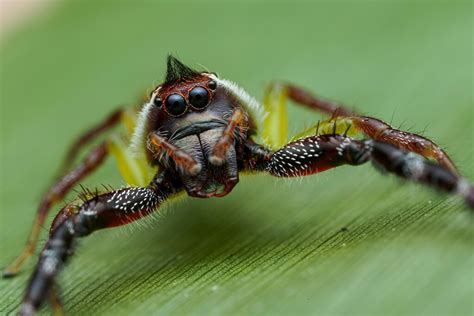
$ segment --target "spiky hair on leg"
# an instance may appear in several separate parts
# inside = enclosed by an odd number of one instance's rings
[[[76,200],[74,201],[79,201],[83,203],[87,202],[89,200],[97,198],[100,195],[108,193],[115,190],[112,186],[103,184],[100,188],[98,187],[94,188],[90,188],[84,187],[81,183],[78,190],[73,190],[76,194]]]

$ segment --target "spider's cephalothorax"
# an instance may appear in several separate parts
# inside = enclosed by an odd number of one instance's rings
[[[143,135],[138,135],[147,146],[147,156],[152,163],[176,172],[188,194],[195,197],[223,196],[230,192],[238,180],[238,161],[242,159],[243,147],[243,142],[246,138],[249,125],[249,119],[245,109],[236,97],[231,94],[219,81],[216,75],[208,73],[199,73],[189,68],[171,56],[168,60],[167,80],[153,91],[150,105],[144,109],[146,117]]]
[[[240,172],[252,173],[266,172],[276,177],[297,177],[310,175],[343,165],[360,165],[371,161],[377,168],[408,180],[419,182],[436,189],[460,196],[470,209],[474,209],[474,187],[460,175],[448,155],[432,141],[419,135],[397,129],[378,119],[360,115],[338,103],[316,97],[300,88],[284,83],[272,84],[266,94],[262,105],[234,83],[207,72],[196,72],[170,55],[165,82],[154,89],[146,103],[139,111],[120,109],[111,114],[108,118],[80,137],[71,147],[61,171],[62,175],[44,196],[39,206],[36,218],[25,249],[15,261],[3,271],[6,278],[16,274],[35,248],[40,230],[51,207],[60,200],[76,185],[99,166],[110,153],[116,158],[120,172],[130,187],[98,193],[85,190],[80,202],[68,203],[56,216],[51,226],[50,233],[23,298],[20,315],[32,315],[48,297],[54,308],[60,308],[55,289],[56,276],[71,255],[77,238],[85,236],[99,229],[123,225],[140,219],[156,211],[164,201],[184,192],[193,197],[225,196],[236,185]],[[331,116],[300,133],[288,143],[286,107],[285,102],[289,98],[295,102]],[[76,167],[70,168],[80,148],[119,123],[123,123],[127,128],[131,147],[126,146],[120,137],[110,136],[90,151]]]

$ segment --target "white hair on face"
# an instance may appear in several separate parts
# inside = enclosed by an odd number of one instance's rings
[[[256,121],[258,125],[262,125],[267,113],[259,102],[253,97],[248,94],[244,89],[240,87],[235,83],[231,81],[224,79],[220,79],[216,76],[212,74],[208,74],[209,77],[217,82],[217,85],[223,87],[235,97],[238,99],[238,100],[247,110]]]
[[[154,94],[150,101],[143,106],[139,114],[133,134],[131,138],[130,145],[131,152],[137,155],[143,152],[144,140],[144,135],[147,121],[149,113],[153,106],[153,100],[155,96]]]

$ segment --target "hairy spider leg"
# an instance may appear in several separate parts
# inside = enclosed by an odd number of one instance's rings
[[[122,136],[113,135],[109,135],[108,139],[108,143],[110,154],[115,157],[118,168],[125,182],[130,185],[145,186],[155,174],[156,170],[152,170],[148,165],[144,154],[132,152],[128,143],[132,135],[136,125],[137,117],[137,110],[133,108],[118,108],[111,113],[102,121],[85,132],[76,139],[70,147],[67,153],[59,174],[62,175],[70,168],[82,149],[93,141],[120,125],[125,126],[125,142]]]
[[[115,127],[121,121],[122,115],[125,111],[121,108],[119,108],[110,113],[105,119],[82,134],[71,144],[66,154],[65,158],[61,167],[59,170],[59,175],[61,176],[70,170],[75,160],[83,148],[94,140],[101,135]]]
[[[240,109],[236,109],[229,120],[228,124],[224,130],[220,139],[218,140],[213,149],[212,154],[209,158],[210,162],[215,165],[222,165],[229,150],[233,146],[238,135],[243,133],[242,127],[246,120],[244,113]]]
[[[282,87],[279,83],[275,83],[268,86],[264,93],[263,102],[263,107],[266,113],[263,123],[262,130],[261,129],[262,140],[266,145],[273,149],[277,149],[284,145],[288,142],[288,117],[286,105],[287,95],[287,90]]]
[[[355,115],[356,111],[352,110],[340,103],[332,101],[313,95],[305,90],[290,84],[275,83],[268,88],[267,95],[278,95],[282,96],[279,102],[284,104],[287,98],[297,103],[332,116],[330,118],[321,122],[316,125],[306,129],[302,132],[297,134],[293,139],[314,135],[316,131],[328,132],[328,130],[341,134],[345,133],[353,136],[355,132],[361,133],[367,137],[383,142],[391,144],[399,148],[422,155],[426,158],[430,158],[435,160],[440,164],[454,173],[458,173],[457,168],[446,152],[433,141],[420,135],[394,128],[382,120],[366,116]],[[272,116],[271,111],[269,116]]]
[[[157,172],[157,168],[150,167],[144,154],[145,153],[136,153],[130,146],[129,139],[123,139],[122,135],[113,135],[108,136],[107,142],[109,151],[115,160],[120,173],[123,179],[128,185],[141,186],[145,186],[153,177],[153,175]]]
[[[474,187],[465,179],[454,172],[436,163],[387,143],[371,139],[361,140],[353,139],[345,135],[333,134],[324,134],[326,135],[311,136],[291,142],[276,151],[269,150],[250,142],[246,145],[247,155],[254,160],[254,164],[245,166],[254,169],[249,171],[265,171],[276,177],[297,177],[310,175],[343,165],[360,165],[370,160],[378,169],[397,175],[402,178],[424,184],[436,189],[461,196],[465,201],[469,208],[474,209]]]
[[[12,277],[16,275],[27,260],[33,253],[36,247],[40,232],[49,211],[55,204],[63,199],[70,190],[86,177],[97,169],[105,160],[110,153],[115,157],[118,167],[125,182],[130,185],[144,186],[148,183],[152,177],[153,171],[147,164],[146,159],[135,155],[131,151],[126,143],[119,137],[111,135],[109,138],[92,149],[75,168],[66,172],[62,171],[60,176],[44,195],[39,205],[36,217],[31,229],[26,245],[18,257],[9,265],[3,270],[3,277]],[[83,147],[97,138],[105,132],[111,129],[121,122],[127,128],[127,136],[130,136],[135,126],[136,114],[131,110],[119,109],[110,114],[106,119],[86,132],[77,139],[70,148],[66,157],[63,167],[68,167],[72,164]]]
[[[276,150],[288,142],[288,117],[286,103],[288,98],[298,104],[327,115],[336,116],[341,116],[354,115],[355,111],[348,108],[340,103],[315,96],[309,92],[299,88],[291,84],[282,82],[274,82],[267,87],[264,94],[263,103],[263,107],[266,113],[263,124],[262,135],[262,140],[271,148]]]
[[[130,143],[137,124],[138,113],[137,109],[132,108],[122,110],[120,121],[122,125],[126,128],[126,134],[124,138],[122,134],[113,134],[109,135],[108,140],[109,150],[111,154],[115,159],[117,166],[122,177],[128,185],[139,186],[146,186],[157,172],[157,168],[149,166],[144,149],[145,148],[132,148]]]
[[[313,110],[319,111],[328,115],[335,116],[352,116],[357,114],[357,111],[346,106],[341,103],[323,98],[319,96],[316,96],[310,92],[289,83],[280,84],[281,89],[286,90],[287,96],[293,101],[299,104],[307,107]]]
[[[401,130],[394,128],[387,123],[379,119],[366,116],[348,116],[346,117],[334,117],[320,122],[316,125],[305,130],[294,137],[296,139],[315,134],[315,130],[319,134],[323,134],[333,132],[341,134],[345,133],[350,136],[354,136],[360,134],[378,141],[388,143],[401,149],[416,153],[428,159],[433,159],[442,166],[454,173],[459,174],[456,167],[446,152],[432,140],[417,134]]]
[[[47,215],[52,206],[57,202],[63,199],[70,189],[101,165],[107,156],[108,155],[107,144],[103,142],[93,149],[76,168],[67,173],[62,177],[46,192],[41,201],[29,236],[26,245],[18,257],[7,267],[3,270],[3,277],[11,277],[17,274],[25,262],[33,253],[36,247],[38,240],[38,238]]]
[[[174,145],[170,143],[164,138],[155,134],[151,134],[149,140],[148,147],[153,150],[157,158],[163,163],[167,163],[167,159],[163,159],[165,156],[171,160],[177,167],[192,175],[196,175],[202,168],[201,164],[195,161],[195,159],[185,152]]]
[[[181,191],[181,184],[165,171],[159,173],[147,187],[130,187],[94,196],[80,206],[68,205],[59,212],[52,224],[48,240],[40,255],[35,270],[30,279],[20,310],[19,315],[30,315],[34,314],[51,293],[55,285],[55,279],[62,268],[73,252],[76,239],[86,236],[100,229],[125,225],[151,214],[169,197]]]

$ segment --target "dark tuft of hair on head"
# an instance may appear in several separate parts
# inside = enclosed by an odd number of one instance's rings
[[[173,56],[168,54],[167,63],[167,71],[165,81],[165,83],[169,83],[185,79],[192,78],[200,73],[196,71],[183,64],[183,63]]]

